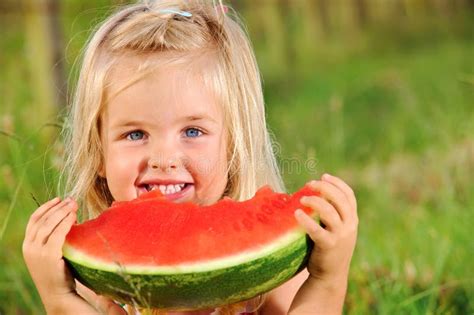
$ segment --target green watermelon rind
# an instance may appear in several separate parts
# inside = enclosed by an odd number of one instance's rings
[[[66,245],[64,249],[64,256],[73,274],[79,281],[99,294],[108,296],[120,302],[143,307],[179,310],[186,310],[210,308],[245,300],[271,290],[290,279],[305,267],[312,247],[312,241],[301,231],[293,231],[266,247],[247,254],[243,254],[229,258],[189,265],[182,265],[175,267],[152,268],[148,266],[142,266],[124,267],[117,263],[109,264],[95,262],[82,254],[77,253]]]

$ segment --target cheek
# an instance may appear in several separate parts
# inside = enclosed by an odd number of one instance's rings
[[[208,180],[219,180],[217,177],[221,176],[227,179],[227,175],[226,177],[228,163],[227,160],[227,156],[225,148],[219,145],[217,145],[212,148],[208,148],[198,156],[193,157],[189,160],[190,164],[189,164],[194,173],[202,177],[207,177]]]
[[[228,179],[225,159],[223,160],[218,157],[194,159],[188,169],[192,176],[195,182],[196,196],[197,203],[203,205],[209,205],[214,203],[221,199],[227,186]]]
[[[128,155],[123,152],[117,155],[112,155],[105,161],[106,177],[107,184],[111,194],[116,201],[124,201],[136,198],[135,184],[139,171],[139,167],[140,163],[134,155]]]
[[[215,158],[206,156],[207,157],[196,157],[188,160],[188,167],[190,171],[195,176],[201,181],[210,179],[211,175],[215,174],[219,167],[218,162]]]
[[[112,180],[116,180],[125,179],[134,175],[140,166],[140,160],[137,155],[132,152],[128,152],[123,150],[119,153],[113,151],[115,150],[110,150],[105,162],[106,178]]]

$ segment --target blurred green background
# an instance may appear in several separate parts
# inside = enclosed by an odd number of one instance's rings
[[[254,45],[263,76],[269,124],[279,144],[275,146],[289,191],[293,191],[310,179],[327,172],[341,176],[353,186],[358,196],[360,223],[359,238],[353,261],[345,310],[346,314],[474,314],[474,280],[472,227],[474,223],[474,9],[473,0],[309,0],[251,1],[232,1],[246,24]],[[130,2],[114,0],[0,0],[0,314],[42,314],[41,303],[22,261],[21,245],[27,220],[36,207],[35,198],[41,203],[56,194],[63,150],[59,136],[62,119],[77,76],[77,58],[85,41],[92,30],[115,6]]]

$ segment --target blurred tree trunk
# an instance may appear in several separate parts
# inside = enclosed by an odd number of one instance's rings
[[[360,28],[363,28],[367,25],[368,21],[368,8],[366,0],[355,0],[353,3],[355,8],[356,16],[357,23],[358,23]]]
[[[294,26],[292,22],[294,11],[293,13],[295,3],[290,0],[280,0],[277,2],[280,10],[278,12],[281,17],[281,22],[283,23],[285,32],[282,35],[283,47],[281,48],[285,50],[283,57],[286,59],[283,61],[286,68],[285,71],[287,76],[293,74],[290,70],[295,66],[296,58],[296,54],[295,50],[298,49],[297,44],[299,44],[295,42],[295,33]]]
[[[406,17],[407,15],[407,9],[403,0],[397,0],[395,5],[396,9],[394,12],[396,17],[400,16],[402,17]]]
[[[59,111],[66,106],[68,97],[67,93],[68,89],[67,84],[67,77],[64,62],[64,49],[62,28],[60,22],[60,0],[49,0],[49,18],[50,16],[49,31],[51,40],[52,48],[53,65],[54,65],[53,71],[54,75],[56,95],[56,105]]]
[[[318,0],[316,1],[317,5],[317,8],[319,12],[319,16],[321,23],[321,27],[325,36],[330,34],[330,18],[328,6],[328,0]]]
[[[25,14],[24,19],[26,35],[26,47],[29,64],[33,102],[32,126],[37,127],[41,127],[49,123],[54,123],[58,109],[62,108],[66,103],[66,76],[64,72],[63,61],[63,51],[60,27],[58,18],[59,14],[59,2],[56,0],[23,0],[25,8]]]

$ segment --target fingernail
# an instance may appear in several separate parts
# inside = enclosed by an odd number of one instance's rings
[[[300,209],[296,209],[298,210],[295,210],[294,214],[296,215],[294,216],[298,216],[301,217],[302,216],[304,212]]]
[[[305,203],[307,200],[308,199],[307,196],[304,196],[300,198],[300,202]]]
[[[327,173],[325,173],[324,175],[323,173],[322,179],[323,179],[327,180],[331,178],[331,175]]]

